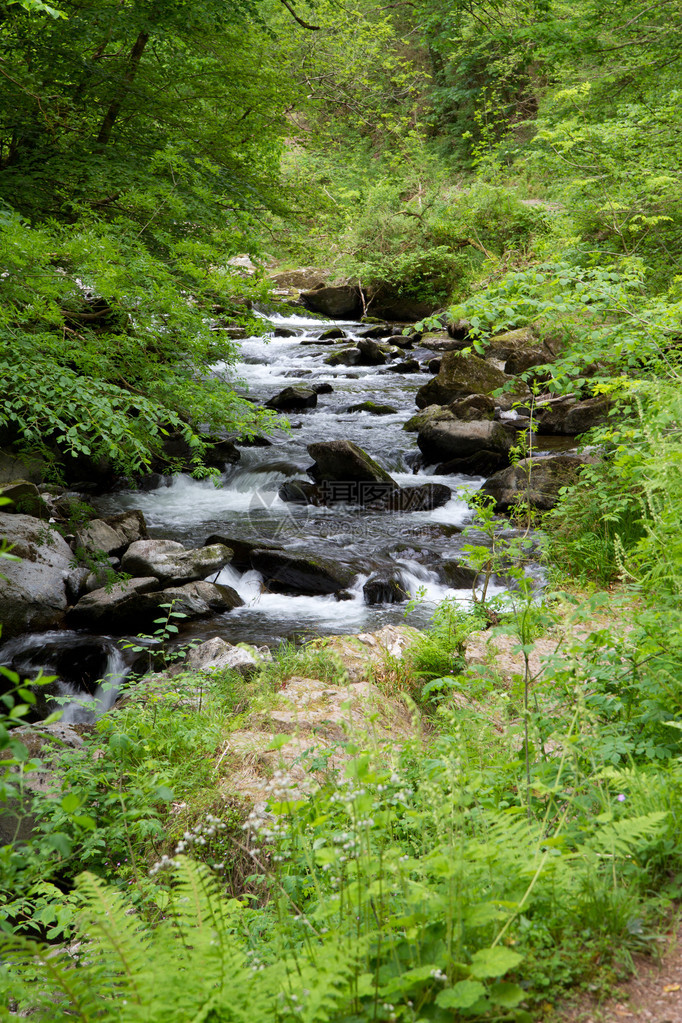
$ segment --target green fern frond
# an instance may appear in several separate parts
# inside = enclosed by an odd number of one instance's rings
[[[65,950],[42,945],[18,934],[4,938],[0,945],[0,955],[4,960],[9,980],[13,987],[12,996],[18,1000],[25,996],[30,999],[30,1004],[39,1014],[38,1019],[44,1018],[53,1023],[64,1020],[79,1019],[86,1023],[98,1017],[100,992],[93,974],[93,968],[79,969],[74,961]],[[63,995],[62,1001],[54,995]]]
[[[85,933],[88,937],[88,959],[95,957],[109,968],[108,989],[137,1003],[142,1004],[142,996],[138,982],[149,956],[150,937],[136,915],[131,913],[129,905],[120,893],[92,874],[84,873],[79,879],[78,886],[85,899],[85,908],[82,915]],[[106,997],[106,990],[99,993]]]
[[[612,822],[605,825],[585,843],[585,847],[600,854],[623,858],[637,855],[645,845],[658,836],[664,829],[664,824],[669,814],[663,810],[641,816]]]

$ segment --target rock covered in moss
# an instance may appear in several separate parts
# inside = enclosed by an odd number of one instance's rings
[[[416,400],[418,408],[422,409],[432,404],[444,405],[456,399],[465,397],[472,394],[489,394],[508,384],[515,384],[514,390],[518,393],[527,393],[527,388],[480,357],[473,355],[465,355],[456,351],[449,351],[444,353],[438,374],[418,390]]]

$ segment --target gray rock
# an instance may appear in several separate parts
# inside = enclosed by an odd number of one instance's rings
[[[287,503],[310,505],[316,505],[321,503],[321,495],[319,486],[307,480],[297,479],[287,481],[278,489],[278,495],[281,500]]]
[[[76,532],[75,547],[77,552],[82,551],[86,554],[91,555],[103,554],[108,555],[121,552],[126,547],[126,541],[118,531],[102,519],[93,519],[82,529]]]
[[[349,566],[323,558],[267,550],[254,552],[252,556],[253,567],[263,575],[265,586],[273,592],[289,594],[324,595],[347,589],[357,573]]]
[[[172,610],[184,614],[189,620],[232,610],[243,605],[243,601],[236,591],[231,587],[202,580],[198,580],[180,586],[170,587],[157,591],[149,591],[135,597],[129,608],[121,606],[114,617],[115,623],[119,626],[131,627],[136,624],[140,616],[150,622],[157,617],[162,606],[173,604]]]
[[[386,323],[381,324],[381,323],[359,332],[357,336],[363,338],[378,339],[391,336],[393,335],[394,327]]]
[[[357,348],[361,356],[361,364],[373,366],[376,365],[384,365],[387,360],[386,354],[381,345],[375,340],[366,337],[358,341]]]
[[[396,322],[415,322],[435,312],[438,307],[438,303],[414,298],[401,294],[397,288],[386,282],[382,282],[368,291],[368,306],[371,306],[373,317]]]
[[[529,503],[531,507],[544,511],[552,509],[557,504],[560,488],[574,484],[577,481],[580,469],[592,459],[566,455],[560,455],[544,458],[534,458],[521,460],[515,465],[496,473],[483,484],[480,492],[489,494],[495,498],[495,510],[499,512],[509,511],[520,504]]]
[[[321,313],[332,318],[339,318],[359,315],[362,311],[362,302],[359,288],[351,285],[344,285],[336,286],[324,285],[308,291],[301,291],[300,298],[306,308],[314,312]]]
[[[424,425],[418,432],[418,444],[427,463],[431,463],[458,458],[466,458],[481,451],[491,451],[503,455],[509,451],[512,441],[509,432],[498,422],[489,420],[471,421],[449,420],[451,421],[432,421]]]
[[[229,563],[232,557],[232,550],[219,544],[188,550],[179,542],[168,540],[141,540],[131,544],[121,560],[122,571],[138,577],[155,576],[163,585],[185,583],[204,578],[219,571]]]
[[[527,327],[510,331],[491,337],[485,347],[484,358],[498,361],[505,373],[512,375],[522,373],[531,368],[538,365],[555,361],[556,356],[538,337],[531,328]]]
[[[367,412],[374,415],[385,415],[396,414],[398,410],[393,405],[375,403],[374,401],[369,400],[364,402],[349,406],[346,411],[350,413],[359,412]]]
[[[391,573],[375,573],[371,575],[363,586],[364,602],[369,605],[402,603],[408,600],[410,595],[399,572]]]
[[[7,514],[0,511],[0,539],[5,538],[12,546],[12,554],[20,560],[14,561],[4,558],[0,560],[0,574],[6,578],[0,580],[0,620],[4,640],[29,630],[45,630],[60,624],[68,607],[67,584],[73,572],[73,555],[68,545],[55,528],[37,518],[22,514]]]
[[[401,374],[421,373],[421,364],[415,359],[409,359],[389,367],[389,371]]]
[[[420,346],[428,349],[439,354],[449,351],[459,350],[469,343],[453,339],[446,331],[431,331],[423,334],[420,341]]]
[[[6,514],[21,513],[35,517],[45,519],[49,518],[49,509],[35,484],[26,480],[19,479],[5,483],[0,483],[0,497],[8,500],[12,503],[0,506]]]
[[[135,596],[159,589],[159,581],[154,577],[132,579],[117,583],[108,588],[103,587],[86,594],[78,602],[68,613],[69,624],[75,627],[94,627],[101,625],[105,631],[112,625],[120,608],[134,600]]]
[[[209,438],[207,448],[204,457],[205,463],[209,466],[223,469],[225,465],[234,464],[239,461],[241,457],[241,453],[233,442],[229,440],[221,438]]]
[[[551,399],[546,403],[540,403],[536,410],[537,432],[541,435],[574,435],[583,433],[607,420],[612,403],[608,396],[602,395],[589,399],[580,401],[571,396],[563,396],[557,399]]]
[[[440,369],[437,375],[418,390],[416,400],[418,408],[422,409],[432,404],[444,405],[454,400],[473,394],[488,394],[511,382],[515,382],[514,392],[520,394],[528,394],[527,387],[475,355],[467,355],[454,351],[448,351],[443,355]]]
[[[106,517],[103,521],[118,533],[122,541],[122,545],[126,546],[136,541],[148,538],[147,527],[145,519],[142,511],[135,509],[115,515]]]
[[[444,506],[452,497],[452,491],[447,485],[436,483],[429,483],[414,487],[408,487],[401,489],[400,496],[399,510],[404,512],[425,511]]]
[[[438,569],[441,580],[447,584],[450,588],[461,589],[470,588],[473,584],[477,577],[478,573],[465,562],[454,559],[444,559],[439,564]]]
[[[322,286],[326,283],[327,272],[319,270],[315,268],[306,267],[283,271],[270,275],[274,285],[278,288],[283,289],[311,289]]]
[[[242,605],[242,600],[232,588],[200,580],[191,582],[184,585],[159,589],[159,580],[152,577],[132,580],[114,585],[110,590],[100,589],[84,596],[68,614],[70,624],[92,628],[98,626],[108,630],[118,631],[134,629],[138,631],[151,627],[155,618],[172,603],[174,611],[182,613],[189,619],[227,611]]]
[[[495,418],[496,406],[494,400],[486,395],[472,394],[463,399],[456,400],[447,405],[430,405],[414,415],[405,423],[403,430],[410,432],[416,432],[433,423],[440,422],[463,421],[477,421]]]
[[[232,645],[218,637],[214,637],[191,650],[187,657],[184,667],[192,671],[224,671],[229,670],[237,672],[245,677],[252,677],[259,670],[259,662],[252,652],[244,647]]]
[[[436,473],[440,475],[456,475],[489,477],[494,473],[506,467],[508,463],[508,455],[497,452],[483,449],[474,454],[463,458],[456,458],[437,465]]]
[[[205,546],[210,546],[216,544],[224,545],[233,551],[233,555],[231,563],[237,570],[243,572],[252,568],[251,557],[253,551],[266,549],[283,550],[283,545],[263,538],[248,539],[228,537],[218,534],[214,534],[207,538]]]
[[[0,450],[0,483],[5,483],[17,480],[24,480],[39,485],[43,480],[46,463],[40,458],[36,457],[19,455],[9,450]]]
[[[319,336],[320,341],[343,339],[347,337],[346,333],[339,327],[332,327],[323,331]]]
[[[346,440],[335,440],[326,442],[319,442],[308,445],[308,452],[315,461],[310,473],[316,481],[369,482],[382,482],[397,489],[398,486],[389,474],[362,449],[353,442]]]
[[[318,398],[316,392],[313,388],[302,386],[291,386],[284,389],[265,403],[267,408],[279,411],[299,411],[316,407]]]
[[[341,365],[348,366],[356,366],[361,364],[362,358],[360,351],[355,347],[341,349],[324,359],[325,364],[332,366],[337,366]]]

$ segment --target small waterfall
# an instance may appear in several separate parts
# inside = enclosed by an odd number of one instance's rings
[[[34,718],[43,718],[61,708],[61,720],[66,723],[91,723],[112,706],[116,699],[122,682],[130,669],[121,650],[113,639],[104,636],[91,636],[76,632],[55,630],[16,638],[4,644],[0,650],[0,664],[18,673],[22,681],[35,679],[39,676],[55,677],[49,684],[32,687],[37,699]]]

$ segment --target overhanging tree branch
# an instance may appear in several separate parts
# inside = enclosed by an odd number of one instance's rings
[[[289,12],[297,23],[308,30],[315,31],[320,30],[321,26],[317,26],[306,22],[298,16],[293,7],[287,0],[279,0]]]

